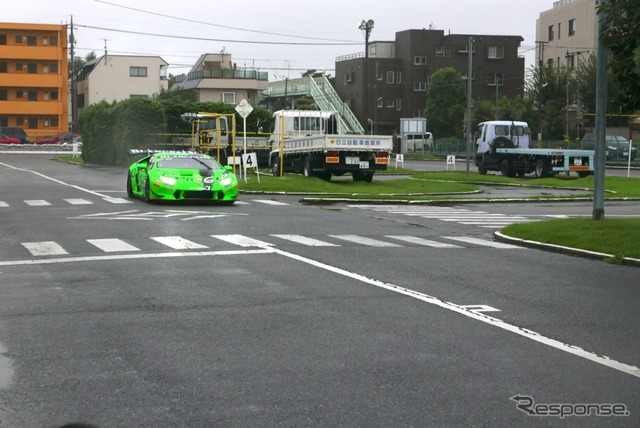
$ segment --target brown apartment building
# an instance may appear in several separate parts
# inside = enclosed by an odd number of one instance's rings
[[[57,135],[68,131],[68,86],[67,29],[66,25],[0,23],[0,132],[3,127],[19,127],[24,129],[32,143],[41,137]]]

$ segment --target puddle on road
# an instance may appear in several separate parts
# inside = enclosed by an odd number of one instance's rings
[[[13,369],[11,365],[11,360],[7,357],[5,355],[7,351],[1,342],[0,344],[0,389],[6,388],[10,383],[13,376]]]

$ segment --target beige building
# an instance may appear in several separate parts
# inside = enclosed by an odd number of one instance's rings
[[[142,56],[106,55],[89,62],[77,73],[74,82],[74,91],[76,99],[75,106],[78,114],[87,106],[103,101],[112,102],[137,97],[144,97],[149,98],[168,88],[167,68],[168,63],[158,56]]]
[[[197,95],[198,101],[207,102],[220,102],[232,104],[236,104],[245,98],[251,105],[258,105],[258,94],[268,88],[268,73],[249,68],[239,68],[233,63],[231,54],[224,52],[213,54],[202,54],[189,73],[176,76],[176,83],[171,87],[171,91],[184,90],[193,90]]]
[[[597,49],[597,15],[596,6],[597,0],[560,0],[554,2],[552,8],[541,13],[537,21],[536,38],[537,46],[536,55],[539,65],[567,65],[571,67],[577,65],[579,55],[583,61],[591,53],[595,53]]]

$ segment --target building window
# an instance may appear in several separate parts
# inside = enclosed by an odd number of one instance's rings
[[[52,118],[51,123],[53,127],[58,127],[59,125],[59,119],[57,117],[53,117],[55,118]]]
[[[221,95],[221,102],[228,104],[236,104],[236,94],[233,92],[222,92]]]
[[[46,46],[49,45],[49,40],[47,36],[43,36],[42,39],[42,44]]]
[[[38,127],[38,119],[36,118],[29,118],[28,121],[28,128],[33,129],[37,129]]]
[[[384,106],[384,102],[382,98],[383,97],[380,97],[377,102],[377,108],[382,108]]]
[[[31,63],[27,64],[27,72],[32,74],[36,74],[37,72],[37,64],[35,63]]]
[[[43,119],[43,127],[49,127],[49,120],[47,119]]]
[[[387,74],[386,83],[389,84],[393,84],[394,82],[394,75],[395,75],[393,71],[388,71]]]
[[[575,29],[576,31],[575,23],[575,19],[572,19],[568,21],[568,36],[572,36],[575,35]]]
[[[37,101],[37,91],[28,91],[28,101]]]
[[[0,34],[0,45],[6,45],[7,43],[7,35],[5,34]]]
[[[554,39],[554,27],[555,26],[551,25],[548,28],[548,41],[553,41]]]
[[[558,30],[557,39],[560,40],[561,38],[561,23],[558,23]]]
[[[414,65],[426,65],[427,61],[426,56],[415,56],[414,59]]]
[[[351,72],[349,72],[345,74],[344,78],[344,82],[345,84],[352,83],[353,81],[353,73]]]
[[[568,55],[567,58],[567,67],[570,68],[574,68],[574,55]]]
[[[137,67],[134,66],[130,67],[130,77],[147,77],[147,67]]]
[[[51,100],[58,100],[58,91],[54,90],[53,89],[50,93],[50,96]]]
[[[24,92],[21,90],[17,90],[16,93],[16,98],[19,99],[23,99],[24,97]]]
[[[465,80],[465,82],[468,78],[468,72],[464,72],[462,75],[463,80]],[[474,81],[475,79],[475,75],[476,74],[472,73],[471,80]]]
[[[2,61],[0,61],[0,73],[7,73],[7,63]]]
[[[488,76],[488,86],[503,86],[503,73],[490,73]]]
[[[23,63],[16,63],[15,67],[16,71],[23,71]]]
[[[49,94],[48,92],[44,92],[43,95],[43,99],[44,101],[48,101],[49,99]]]
[[[396,75],[396,82],[397,84],[401,84],[401,72],[397,72]]]
[[[422,113],[424,113],[420,110],[413,110],[413,117],[417,118],[422,117]]]
[[[27,36],[27,45],[30,46],[36,46],[37,44],[37,40],[36,36]]]
[[[399,111],[401,110],[401,100],[402,99],[398,98],[396,100],[396,110]]]
[[[393,108],[395,104],[394,101],[395,100],[387,100],[387,104],[386,102],[387,108]]]
[[[57,36],[50,36],[49,41],[51,46],[57,46],[58,44],[58,40]]]
[[[49,66],[45,64],[44,66],[43,64],[43,73],[49,73]]]
[[[58,64],[54,63],[52,64],[50,64],[50,72],[53,73],[58,73]]]
[[[555,61],[551,58],[547,60],[547,64],[549,67],[553,66],[554,62]]]
[[[21,35],[16,35],[15,38],[15,43],[18,44],[22,44],[23,42],[23,36]]]
[[[5,117],[0,117],[0,128],[3,127],[8,127],[8,119]]]
[[[504,46],[489,46],[488,49],[488,53],[487,58],[490,59],[503,59],[504,57]]]
[[[426,82],[414,82],[414,91],[426,91]]]
[[[4,101],[8,99],[8,95],[7,90],[3,89],[0,89],[0,100]]]

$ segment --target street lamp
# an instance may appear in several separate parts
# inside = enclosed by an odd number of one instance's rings
[[[358,28],[364,32],[365,42],[365,57],[363,69],[363,77],[364,89],[363,94],[364,118],[367,119],[369,118],[368,111],[368,72],[369,44],[369,38],[372,30],[374,26],[374,21],[370,19],[366,21],[362,20],[359,25]]]

